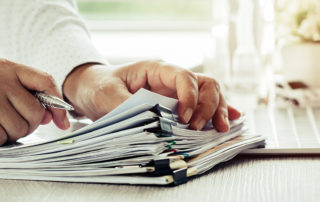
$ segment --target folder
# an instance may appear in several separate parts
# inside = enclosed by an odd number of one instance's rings
[[[249,134],[244,117],[231,122],[229,132],[223,133],[217,132],[209,122],[203,131],[197,131],[189,129],[187,124],[180,123],[176,111],[177,100],[156,94],[145,89],[141,89],[109,114],[79,129],[63,135],[57,138],[30,143],[22,139],[18,144],[5,146],[0,148],[0,179],[16,179],[73,182],[101,183],[124,184],[167,185],[177,185],[185,183],[192,177],[206,172],[218,164],[231,159],[243,150],[264,145],[264,138],[259,135]]]

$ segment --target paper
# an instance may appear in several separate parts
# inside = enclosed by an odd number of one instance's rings
[[[51,180],[56,181],[113,183],[126,184],[178,184],[186,181],[189,176],[202,173],[213,167],[217,163],[228,160],[246,148],[257,146],[262,143],[263,139],[248,137],[238,142],[233,141],[225,146],[218,146],[229,140],[246,132],[243,119],[231,122],[231,130],[227,133],[221,134],[211,127],[207,127],[205,131],[196,131],[188,129],[186,125],[178,122],[177,118],[168,114],[161,116],[167,110],[160,107],[154,107],[157,103],[169,109],[176,109],[177,100],[169,98],[141,89],[116,109],[100,119],[75,131],[71,131],[61,136],[38,143],[34,143],[26,145],[19,145],[9,148],[0,148],[0,178],[9,179]],[[183,161],[195,156],[195,161],[189,163]],[[46,137],[45,130],[40,133],[38,129],[37,135]],[[163,176],[156,177],[154,172]],[[180,172],[176,175],[171,175],[174,173]],[[162,164],[168,162],[167,166]],[[56,130],[47,130],[53,132]]]
[[[164,96],[154,93],[143,88],[139,90],[133,95],[114,110],[109,113],[105,116],[104,115],[103,119],[106,119],[114,116],[115,115],[128,110],[131,108],[135,107],[142,104],[148,104],[152,106],[159,104],[167,108],[171,109],[174,114],[175,114],[178,101],[178,100]]]

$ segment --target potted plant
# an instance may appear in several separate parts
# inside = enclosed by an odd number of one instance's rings
[[[320,0],[278,0],[276,4],[277,21],[276,23],[277,43],[282,55],[282,64],[284,79],[291,81],[302,81],[313,87],[320,87]]]

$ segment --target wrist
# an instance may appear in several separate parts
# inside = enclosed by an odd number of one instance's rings
[[[97,68],[101,68],[105,69],[107,67],[104,65],[93,63],[86,63],[88,64],[84,64],[77,67],[67,76],[65,80],[62,88],[64,97],[75,107],[75,111],[80,115],[84,115],[84,114],[81,109],[85,105],[84,101],[86,101],[88,97],[90,97],[89,93],[93,91],[87,89],[92,89],[94,88],[90,88],[90,83],[91,85],[92,81],[96,81],[99,78],[95,78],[95,76],[94,72],[95,72]],[[84,94],[88,94],[89,95],[84,95]]]

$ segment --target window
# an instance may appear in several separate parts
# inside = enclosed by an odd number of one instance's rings
[[[78,0],[78,7],[81,14],[89,23],[93,29],[111,29],[134,30],[138,29],[153,30],[174,30],[191,29],[195,30],[204,29],[210,29],[211,15],[211,0]]]
[[[211,5],[212,0],[77,0],[78,8],[80,13],[85,20],[92,34],[92,39],[98,50],[106,56],[110,63],[115,64],[148,58],[160,58],[187,68],[198,66],[203,62],[204,55],[208,46],[212,45],[210,41],[211,21]]]
[[[204,64],[207,72],[211,72],[213,69],[221,66],[221,69],[231,65],[232,55],[236,46],[236,40],[235,27],[240,3],[243,5],[251,6],[253,11],[254,27],[253,33],[249,30],[250,34],[256,37],[246,37],[255,41],[259,54],[266,55],[273,52],[273,26],[271,21],[266,24],[265,13],[267,17],[273,13],[273,0],[77,0],[80,13],[87,22],[87,24],[92,34],[92,39],[99,51],[105,55],[111,63],[115,64],[153,57],[160,58],[187,68],[198,66]],[[240,35],[250,36],[245,34]]]

